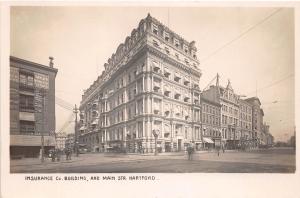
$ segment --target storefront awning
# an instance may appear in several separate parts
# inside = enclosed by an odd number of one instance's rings
[[[98,120],[97,119],[93,121],[92,124],[93,125],[97,125],[98,124]]]
[[[196,140],[198,141],[194,141],[194,143],[202,143],[202,141],[200,140]]]
[[[80,129],[81,130],[85,130],[86,129],[83,125]]]
[[[203,137],[203,141],[207,143],[213,143],[211,144],[215,143],[211,140],[213,139]]]

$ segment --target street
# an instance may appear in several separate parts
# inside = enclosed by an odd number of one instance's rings
[[[52,162],[48,159],[42,164],[39,159],[30,158],[19,160],[11,160],[11,173],[192,173],[196,172],[203,173],[294,173],[296,168],[295,163],[295,150],[291,148],[273,148],[264,150],[256,150],[244,152],[238,151],[225,151],[225,153],[220,152],[220,156],[215,152],[198,152],[193,154],[193,160],[189,161],[185,152],[177,153],[161,153],[155,157],[153,154],[142,155],[136,154],[128,154],[100,153],[82,154],[78,157],[73,155],[71,160],[67,161],[63,158],[60,162]]]

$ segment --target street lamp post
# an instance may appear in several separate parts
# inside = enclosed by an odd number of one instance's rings
[[[159,130],[155,130],[155,128],[152,132],[155,139],[155,150],[154,155],[157,155],[157,140],[158,136],[160,133],[160,131]]]
[[[235,124],[233,124],[234,136],[234,151],[236,148],[236,129]]]
[[[78,133],[77,118],[77,113],[79,112],[77,107],[75,103],[75,107],[73,111],[75,114],[75,139],[74,137],[75,149],[76,157],[80,156],[79,155],[78,142]]]

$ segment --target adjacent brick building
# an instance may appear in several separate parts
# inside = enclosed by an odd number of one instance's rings
[[[222,137],[221,134],[221,107],[220,100],[212,95],[205,91],[204,90],[201,94],[201,108],[202,128],[203,144],[204,148],[212,148],[216,146],[221,146]]]
[[[55,128],[55,78],[57,73],[57,69],[53,67],[52,58],[50,62],[50,66],[43,65],[15,57],[11,56],[10,59],[10,155],[13,157],[17,156],[32,157],[36,157],[39,155],[41,147],[41,134],[44,133],[44,140],[45,150],[55,147],[55,138],[50,134],[54,134]]]

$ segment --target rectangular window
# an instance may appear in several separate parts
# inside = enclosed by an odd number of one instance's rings
[[[20,121],[20,131],[21,133],[30,134],[34,134],[35,130],[35,122],[29,121],[22,121],[24,120]]]
[[[33,74],[24,73],[20,73],[19,77],[19,81],[21,86],[24,86],[24,88],[32,88],[34,85],[34,78]]]
[[[27,80],[25,79],[27,78],[26,75],[22,74],[20,74],[20,78],[19,82],[23,84],[26,84]]]
[[[33,112],[34,110],[34,96],[31,96],[20,94],[20,111]]]
[[[176,39],[174,39],[174,43],[177,48],[179,47],[179,41]]]
[[[166,32],[164,32],[164,37],[166,41],[169,41],[169,34]]]

